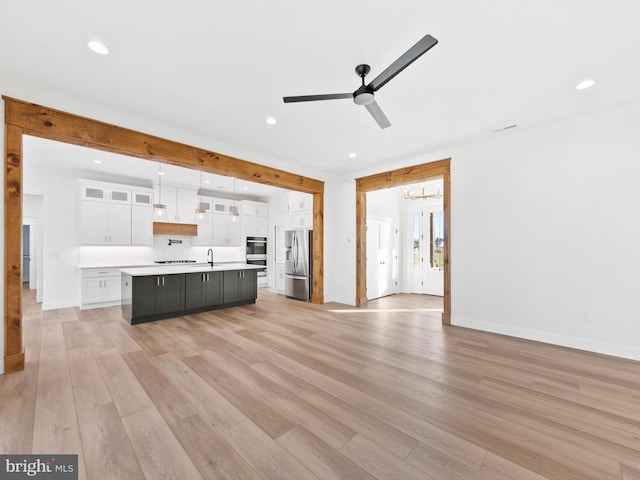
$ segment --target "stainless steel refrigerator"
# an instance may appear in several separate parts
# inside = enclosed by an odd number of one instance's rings
[[[308,301],[310,301],[312,292],[312,230],[300,229],[285,231],[285,293],[287,297]]]

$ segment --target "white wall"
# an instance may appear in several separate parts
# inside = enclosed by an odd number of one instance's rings
[[[636,321],[640,305],[637,276],[640,265],[637,183],[640,178],[640,127],[640,102],[615,109],[536,128],[515,130],[487,141],[459,147],[388,165],[388,170],[451,157],[451,223],[452,323],[502,333],[632,358],[640,359],[640,324]],[[329,259],[332,276],[327,280],[342,285],[338,300],[353,304],[355,297],[355,254],[342,252]],[[345,179],[329,189],[337,195],[327,216],[336,216],[335,224],[347,226],[353,219],[350,211],[343,211],[342,205],[355,204],[355,182]],[[358,172],[355,178],[377,172]]]
[[[36,171],[25,169],[23,181],[23,185],[29,185],[24,194],[31,194],[42,195],[43,199],[42,222],[43,226],[42,291],[42,309],[64,308],[79,305],[80,279],[77,266],[78,256],[77,231],[77,201],[78,189],[75,180],[61,174],[54,168],[43,168]]]
[[[36,302],[42,302],[43,274],[43,263],[42,259],[43,249],[43,210],[43,197],[40,195],[23,194],[23,224],[28,224],[31,226],[30,235],[31,258],[30,267],[30,277],[29,288],[36,288]]]

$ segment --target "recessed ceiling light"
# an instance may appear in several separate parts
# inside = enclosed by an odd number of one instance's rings
[[[266,118],[266,123],[270,125],[274,125],[278,122],[277,121],[274,117],[270,117]]]
[[[357,156],[357,154],[352,152],[351,154],[350,152],[349,156],[348,154],[349,158],[356,158]]]
[[[248,191],[250,189],[247,187],[243,187],[244,192],[245,191]]]
[[[97,40],[93,40],[88,42],[88,47],[94,52],[101,55],[106,55],[110,52],[109,51],[106,45],[105,45],[101,42]]]
[[[205,184],[209,184],[212,182],[209,180],[205,180],[204,182]]]
[[[102,161],[100,160],[93,160],[93,163],[96,164],[102,164]]]
[[[164,176],[165,174],[164,172],[160,171],[159,171],[156,173],[160,176]]]
[[[585,79],[577,84],[575,88],[578,90],[582,90],[587,89],[591,87],[595,84],[595,80],[591,79]]]

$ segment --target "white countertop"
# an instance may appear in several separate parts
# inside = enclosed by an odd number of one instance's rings
[[[119,271],[132,276],[142,276],[165,275],[187,273],[198,273],[216,271],[245,270],[253,270],[264,269],[264,266],[258,265],[251,265],[239,262],[237,263],[214,263],[213,267],[208,264],[177,264],[140,267],[124,268]]]
[[[137,263],[139,264],[118,264],[114,265],[96,264],[87,264],[77,265],[77,268],[82,269],[115,269],[128,268],[147,267],[151,267],[158,264],[152,263],[141,263],[143,264]]]

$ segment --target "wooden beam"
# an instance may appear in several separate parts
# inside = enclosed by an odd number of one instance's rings
[[[427,179],[443,176],[445,170],[449,169],[450,158],[438,161],[424,164],[401,168],[396,170],[384,172],[356,179],[357,186],[364,191],[371,191],[421,182]]]
[[[105,123],[4,96],[6,110],[5,122],[22,128],[24,133],[41,137],[140,158],[237,178],[312,194],[324,192],[324,182],[299,175],[232,157]]]
[[[444,310],[441,323],[449,325],[451,320],[451,277],[450,260],[451,256],[450,245],[451,232],[450,197],[451,193],[450,180],[450,157],[439,161],[406,167],[391,171],[383,172],[356,179],[356,306],[365,306],[367,301],[366,287],[366,192],[415,183],[437,178],[443,178],[443,191],[444,229],[445,234],[444,243]]]
[[[5,202],[4,211],[5,218],[4,233],[5,284],[4,301],[5,326],[4,351],[5,373],[24,370],[24,353],[22,343],[22,318],[21,314],[22,298],[22,163],[22,133],[19,127],[8,125],[5,129],[5,187],[4,198]]]

